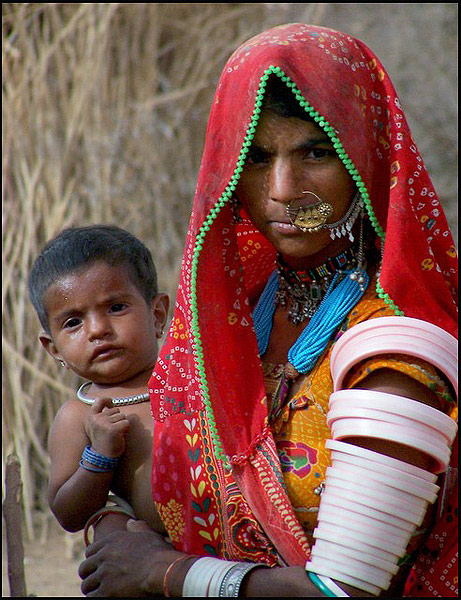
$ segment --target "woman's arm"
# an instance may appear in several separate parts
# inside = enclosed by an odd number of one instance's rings
[[[94,532],[93,543],[104,538],[117,531],[126,531],[126,527],[127,523],[131,518],[128,514],[118,513],[119,514],[111,513],[103,516],[93,527]]]
[[[256,569],[250,572],[244,580],[240,589],[242,597],[311,597],[325,597],[325,594],[318,589],[309,579],[305,570],[303,567],[285,567],[287,568],[260,569]],[[337,582],[338,586],[351,597],[369,597],[368,593],[352,587],[341,582]]]
[[[81,589],[85,595],[96,596],[133,597],[137,596],[162,595],[165,575],[168,569],[182,554],[171,549],[161,536],[148,529],[146,524],[130,521],[127,526],[128,532],[114,534],[90,546],[87,550],[87,560],[82,563],[79,572],[83,580]],[[310,581],[303,567],[269,568],[251,570],[242,583],[240,595],[246,597],[322,597],[326,596]],[[361,383],[359,387],[402,395],[438,407],[437,397],[427,388],[403,374],[383,370],[373,374]],[[358,443],[368,448],[417,465],[427,469],[427,457],[423,454],[398,444],[391,444],[368,438],[357,438]],[[168,587],[171,597],[180,597],[187,572],[196,558],[191,556],[189,560],[184,560],[173,566],[168,577]],[[337,583],[346,593],[354,597],[369,597],[368,593],[337,581]],[[354,443],[354,439],[347,442]]]
[[[93,597],[105,596],[114,597],[163,596],[165,591],[165,576],[168,572],[167,584],[169,595],[173,597],[182,597],[184,580],[191,566],[199,557],[191,556],[175,551],[160,534],[153,532],[145,522],[129,520],[126,533],[117,532],[89,546],[86,552],[87,559],[80,565],[79,574],[82,579],[82,591],[86,596]],[[239,592],[239,597],[324,597],[323,593],[310,581],[303,567],[256,568],[246,575]],[[340,587],[351,596],[368,597],[367,593],[340,583]]]
[[[105,456],[117,456],[114,444],[103,443],[104,439],[113,438],[121,439],[125,435],[130,423],[124,418],[108,424],[110,412],[103,413],[108,401],[99,401],[90,408],[75,400],[67,403],[58,412],[50,433],[48,447],[51,462],[48,495],[50,508],[63,528],[69,531],[77,531],[82,529],[90,516],[105,505],[113,476],[113,471],[101,472],[92,472],[79,465],[85,446],[91,444],[94,450]],[[87,421],[90,417],[95,421],[88,436],[87,429]],[[124,445],[119,443],[118,450],[124,450]]]
[[[357,388],[371,390],[403,396],[423,403],[436,409],[440,409],[440,401],[435,393],[423,384],[403,373],[389,369],[381,369],[372,373],[358,384]],[[433,466],[433,459],[426,454],[410,447],[377,438],[353,437],[342,440],[342,441],[354,444],[409,463],[426,470],[431,470]]]
[[[129,520],[126,533],[115,533],[89,546],[86,552],[87,558],[79,568],[79,575],[83,580],[81,588],[85,595],[91,597],[103,596],[119,597],[164,596],[165,573],[173,565],[168,574],[168,589],[170,597],[182,597],[184,580],[189,569],[199,557],[185,555],[172,549],[162,536],[152,531],[144,522]],[[323,597],[322,593],[311,583],[302,567],[268,569],[262,568],[253,570],[246,577],[240,589],[240,596],[257,597]],[[185,558],[173,566],[174,561]]]

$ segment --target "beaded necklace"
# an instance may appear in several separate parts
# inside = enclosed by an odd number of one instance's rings
[[[296,325],[315,314],[337,271],[351,269],[357,265],[357,260],[355,248],[351,247],[336,257],[326,259],[325,263],[312,269],[301,271],[294,271],[287,266],[279,255],[277,262],[277,272],[279,285],[275,298],[276,304],[280,303],[284,308],[291,299],[291,306],[287,318]]]
[[[301,373],[306,374],[312,369],[316,361],[322,353],[336,329],[362,296],[369,282],[369,278],[362,260],[362,252],[360,248],[356,268],[336,269],[326,292],[317,309],[310,320],[288,352],[288,362],[285,368],[285,376],[289,379],[294,379]],[[276,269],[271,275],[253,313],[253,319],[260,357],[265,353],[273,325],[273,318],[277,303],[277,293],[279,289],[279,279],[278,272]]]

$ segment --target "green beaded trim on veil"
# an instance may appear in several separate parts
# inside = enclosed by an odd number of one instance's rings
[[[195,341],[196,361],[201,383],[203,398],[216,454],[227,466],[230,460],[224,453],[217,429],[209,393],[204,362],[197,308],[197,279],[198,261],[203,245],[205,237],[211,225],[223,206],[232,198],[233,193],[236,188],[245,163],[245,159],[252,142],[260,115],[268,79],[271,75],[275,75],[281,79],[294,94],[300,105],[317,124],[329,137],[340,159],[356,184],[364,202],[372,226],[384,246],[385,234],[375,215],[367,189],[352,161],[346,152],[335,130],[325,118],[308,103],[295,84],[279,67],[271,66],[263,74],[256,99],[253,113],[234,172],[225,190],[206,218],[198,233],[192,259],[191,289],[192,330]],[[376,289],[379,297],[383,299],[394,311],[397,316],[404,314],[384,291],[378,278]]]

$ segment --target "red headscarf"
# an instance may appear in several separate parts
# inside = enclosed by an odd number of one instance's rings
[[[211,110],[193,210],[186,243],[175,312],[167,340],[150,383],[153,412],[156,423],[156,453],[163,426],[174,432],[175,416],[205,411],[212,433],[214,450],[220,456],[228,458],[236,471],[241,470],[240,485],[267,533],[271,538],[271,518],[256,474],[246,460],[268,434],[264,384],[250,310],[274,266],[275,251],[247,220],[235,227],[229,202],[244,162],[243,148],[250,145],[259,114],[260,100],[268,77],[280,77],[307,106],[318,122],[334,140],[343,160],[366,199],[368,213],[381,242],[383,261],[377,289],[398,313],[429,321],[456,335],[457,262],[454,244],[443,211],[411,135],[399,100],[389,78],[376,56],[361,42],[345,34],[330,29],[302,24],[291,24],[270,29],[246,42],[231,56],[222,73]],[[290,564],[301,564],[301,550],[291,541],[280,552]],[[154,475],[160,467],[158,457],[154,456]]]

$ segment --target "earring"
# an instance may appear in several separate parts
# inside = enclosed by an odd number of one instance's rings
[[[351,242],[355,241],[352,233],[352,229],[355,222],[364,207],[364,204],[360,193],[358,191],[354,197],[348,210],[342,219],[332,224],[325,224],[324,227],[330,230],[330,235],[331,239],[339,238],[343,236],[348,235]]]
[[[59,361],[61,366],[63,367],[67,367],[67,363],[66,365],[65,361],[61,360]]]
[[[240,203],[238,199],[234,195],[230,200],[230,204],[232,211],[232,219],[234,224],[239,224],[242,220],[240,213],[241,204]]]
[[[364,241],[364,214],[362,211],[360,221],[359,244],[357,255],[357,267],[355,271],[350,274],[350,279],[357,282],[362,292],[365,290],[365,279],[363,273],[365,270],[365,264]]]

